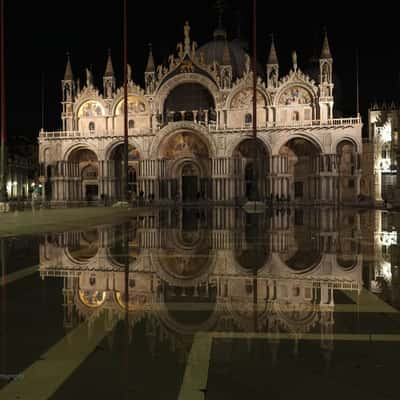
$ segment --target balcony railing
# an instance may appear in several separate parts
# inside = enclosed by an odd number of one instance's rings
[[[355,118],[339,118],[326,120],[324,121],[318,120],[279,122],[281,121],[265,122],[259,122],[257,125],[257,129],[278,129],[309,128],[320,128],[329,127],[352,126],[361,124],[361,117]],[[40,132],[39,138],[48,139],[90,137],[106,137],[123,136],[123,130],[120,131],[103,131],[99,132],[93,131],[88,132],[74,131],[68,131]],[[210,132],[223,131],[241,131],[245,132],[250,131],[253,129],[252,123],[246,123],[239,127],[230,127],[213,123],[204,124],[204,122],[182,121],[183,122],[188,122],[197,123],[203,126],[207,126]],[[133,129],[129,131],[129,135],[142,135],[151,133],[150,129],[141,129],[143,130]]]

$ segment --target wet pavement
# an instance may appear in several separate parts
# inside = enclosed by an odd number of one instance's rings
[[[0,239],[1,278],[0,283],[0,399],[68,399],[72,398],[121,399],[242,399],[333,398],[398,399],[397,364],[400,347],[400,256],[398,244],[400,213],[386,211],[327,208],[283,208],[254,213],[235,208],[210,208],[153,209],[115,224],[110,223],[84,230],[72,230]]]

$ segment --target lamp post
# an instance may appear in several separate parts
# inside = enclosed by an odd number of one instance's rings
[[[5,46],[4,35],[5,31],[4,26],[4,0],[1,0],[1,25],[0,54],[1,62],[0,60],[1,88],[1,140],[0,163],[0,203],[6,202],[6,148],[5,150],[6,142],[6,114],[5,91]]]

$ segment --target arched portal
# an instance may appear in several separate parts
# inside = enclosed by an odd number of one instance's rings
[[[124,190],[124,179],[123,179],[125,171],[124,166],[124,144],[120,144],[111,151],[109,158],[111,190],[108,191],[113,199],[123,199],[125,195]],[[138,189],[137,180],[139,173],[139,164],[140,154],[136,147],[129,145],[128,148],[128,189],[131,197],[136,196]]]
[[[69,182],[71,187],[69,187],[68,194],[69,198],[72,200],[82,199],[88,201],[96,201],[99,197],[99,162],[96,154],[91,150],[83,148],[79,148],[71,152],[68,159],[69,164],[67,173],[72,176],[76,176],[80,179],[77,181]],[[78,183],[78,188],[73,184]]]
[[[358,193],[358,181],[359,177],[357,176],[358,164],[358,157],[356,147],[352,141],[344,140],[337,145],[338,164],[339,180],[339,199],[342,201],[355,201]]]
[[[189,82],[178,85],[170,92],[164,103],[164,121],[176,121],[185,120],[190,121],[205,122],[206,118],[210,120],[214,118],[213,112],[215,108],[214,100],[208,89],[198,83]]]
[[[316,173],[315,162],[321,152],[319,148],[312,142],[304,138],[294,138],[290,140],[280,149],[279,154],[283,159],[283,161],[286,166],[285,171],[290,177],[290,182],[288,194],[291,199],[302,201],[314,200],[318,198],[318,183]]]
[[[169,166],[166,172],[166,177],[160,181],[160,198],[169,199],[176,199],[185,202],[192,202],[207,198],[211,196],[210,190],[209,153],[208,146],[201,136],[193,132],[179,132],[174,134],[161,144],[159,155]]]
[[[240,197],[244,197],[249,200],[263,200],[269,192],[267,177],[269,174],[269,155],[265,145],[260,139],[256,138],[257,139],[246,139],[239,143],[233,153],[233,157],[238,160],[242,160],[241,185],[239,182],[239,193],[236,194]]]

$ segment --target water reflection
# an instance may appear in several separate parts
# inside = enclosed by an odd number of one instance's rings
[[[145,317],[148,321],[148,329],[163,337],[172,334],[192,335],[200,331],[225,332],[267,332],[277,334],[287,332],[299,334],[310,332],[320,333],[323,342],[332,340],[336,297],[343,303],[351,304],[363,287],[362,260],[360,244],[360,214],[355,211],[339,212],[335,209],[282,210],[271,214],[248,214],[238,209],[216,208],[206,209],[160,210],[151,215],[130,220],[129,225],[104,227],[85,232],[70,232],[47,235],[40,247],[40,273],[42,277],[63,277],[65,328],[71,328],[84,319],[93,319],[103,313],[107,316],[106,321],[123,320],[128,309],[132,326]],[[129,271],[126,276],[124,262],[124,228],[128,239]]]
[[[298,377],[298,385],[309,381],[311,367],[319,371],[329,367],[334,375],[346,380],[338,389],[354,385],[354,363],[368,365],[371,342],[382,350],[382,368],[374,372],[383,380],[395,369],[387,367],[392,361],[393,348],[400,340],[400,286],[398,238],[399,215],[395,213],[328,208],[282,209],[263,214],[250,214],[236,208],[197,208],[193,209],[154,209],[146,215],[129,219],[124,224],[101,226],[87,230],[47,234],[31,241],[31,251],[39,248],[40,283],[35,268],[26,268],[31,253],[21,254],[17,260],[25,257],[22,270],[15,270],[16,264],[7,262],[13,255],[6,249],[20,249],[30,238],[16,238],[2,243],[2,288],[2,309],[1,372],[24,372],[23,386],[6,385],[7,396],[29,396],[33,387],[41,391],[37,398],[80,398],[84,389],[95,398],[127,398],[134,392],[141,398],[158,398],[161,391],[166,399],[192,399],[198,397],[180,396],[188,383],[186,371],[196,364],[199,369],[192,372],[201,388],[209,387],[209,398],[244,398],[250,386],[264,393],[264,374],[261,378],[254,370],[272,377],[276,390],[281,390],[288,370]],[[53,370],[59,379],[49,378],[39,385],[37,371]],[[21,327],[21,321],[33,321],[29,336]],[[238,397],[224,396],[232,386]],[[202,361],[197,364],[190,361],[195,353]],[[324,382],[320,375],[321,387],[329,382],[329,374]],[[360,374],[358,385],[365,381],[365,376]],[[71,369],[67,371],[63,366],[66,359]],[[390,347],[374,344],[381,340]]]

